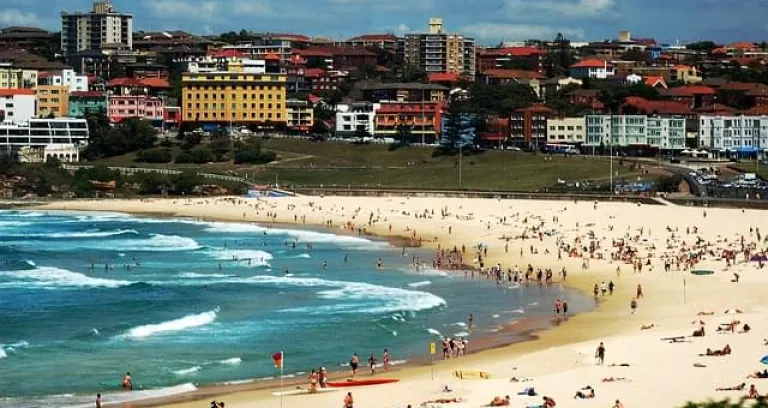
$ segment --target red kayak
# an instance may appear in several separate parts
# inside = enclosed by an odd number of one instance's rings
[[[342,387],[363,386],[384,384],[393,383],[401,380],[394,378],[370,378],[368,379],[348,379],[345,381],[338,381],[328,382],[327,385],[331,387]]]

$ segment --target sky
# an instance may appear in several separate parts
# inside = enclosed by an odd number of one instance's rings
[[[479,44],[493,45],[503,41],[517,41],[531,38],[552,39],[559,31],[573,41],[595,41],[617,37],[619,30],[629,30],[634,37],[651,37],[666,43],[695,41],[709,39],[719,42],[768,40],[768,0],[113,0],[116,10],[134,14],[134,28],[146,30],[181,29],[196,34],[213,34],[226,31],[245,29],[260,32],[287,32],[335,38],[347,38],[358,34],[389,32],[396,34],[425,31],[428,17],[442,16],[446,30],[474,37]],[[51,30],[60,30],[60,11],[89,11],[92,5],[91,0],[0,0],[0,27],[11,25],[39,26]]]

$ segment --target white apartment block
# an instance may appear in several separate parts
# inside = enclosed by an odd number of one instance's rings
[[[0,89],[0,123],[5,124],[17,124],[26,123],[36,116],[36,104],[37,100],[34,91],[27,89]]]
[[[701,115],[699,119],[699,126],[698,143],[700,148],[724,151],[751,152],[768,152],[768,116],[709,116]]]
[[[581,144],[585,142],[586,134],[586,122],[584,117],[567,117],[563,118],[547,119],[547,143],[554,144]]]
[[[66,56],[89,50],[99,50],[108,46],[117,46],[128,49],[132,49],[133,21],[133,15],[115,12],[111,1],[98,1],[94,3],[92,11],[85,13],[71,13],[62,12],[61,48]]]
[[[344,104],[337,105],[336,122],[336,136],[351,136],[358,131],[364,131],[371,135],[375,133],[375,121],[376,111],[380,105],[367,102]]]
[[[596,147],[602,145],[606,147],[611,146],[615,148],[634,146],[649,146],[665,150],[685,150],[686,127],[684,118],[671,118],[653,117],[641,115],[587,115],[586,120],[586,146]]]
[[[38,82],[38,72],[35,70],[29,70],[14,68],[12,68],[8,62],[4,64],[0,65],[0,89],[36,89]]]
[[[44,74],[39,75],[39,85],[65,86],[68,87],[70,92],[83,92],[88,91],[88,77],[85,75],[78,75],[73,69],[66,69],[59,72]]]
[[[32,119],[22,124],[10,124],[6,123],[0,124],[0,150],[15,151],[23,151],[27,149],[45,149],[48,145],[50,150],[72,150],[62,148],[66,145],[78,149],[87,145],[89,132],[86,119],[56,118],[58,119]],[[70,152],[59,158],[66,160],[75,159]]]

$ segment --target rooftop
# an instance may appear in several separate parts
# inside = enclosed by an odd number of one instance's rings
[[[408,83],[382,83],[380,84],[365,84],[360,87],[361,90],[398,90],[402,89],[413,90],[433,90],[446,91],[450,89],[442,85],[434,84]]]
[[[570,68],[602,68],[607,67],[612,69],[613,65],[604,60],[596,59],[584,59],[575,64],[571,65]]]
[[[712,88],[707,86],[699,85],[690,85],[688,86],[681,86],[658,91],[663,95],[661,96],[680,97],[684,96],[705,95],[715,95],[716,91]]]
[[[439,72],[437,73],[430,73],[428,76],[428,82],[459,82],[460,78],[458,74],[450,72]]]
[[[365,34],[359,36],[353,37],[347,40],[347,42],[381,42],[383,41],[396,42],[398,38],[392,34]]]
[[[500,79],[545,79],[545,76],[535,71],[522,70],[516,69],[491,69],[483,72],[482,74],[489,77]]]
[[[488,56],[516,56],[521,57],[544,54],[543,51],[535,47],[504,47],[502,48],[495,48],[480,50],[478,52],[479,55]]]
[[[696,113],[683,103],[671,101],[662,101],[650,100],[640,97],[629,96],[625,98],[622,105],[622,109],[628,106],[636,109],[641,112],[648,114],[688,115],[692,115]]]

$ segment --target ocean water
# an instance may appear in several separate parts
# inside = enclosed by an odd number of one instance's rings
[[[491,335],[500,326],[524,317],[550,317],[553,299],[566,298],[575,313],[592,307],[590,300],[559,285],[526,287],[467,279],[438,271],[414,271],[410,266],[411,256],[430,257],[426,250],[413,249],[404,257],[386,242],[316,230],[269,228],[253,224],[204,222],[181,219],[142,218],[114,213],[0,211],[0,407],[36,407],[91,406],[95,392],[102,392],[108,402],[135,400],[189,391],[202,384],[235,382],[276,376],[270,355],[281,350],[285,352],[285,375],[302,375],[318,365],[340,370],[354,351],[365,361],[372,351],[380,358],[384,347],[389,349],[394,360],[401,362],[426,355],[429,343],[442,336],[466,335],[465,319],[472,312],[477,326],[468,339]],[[126,370],[132,373],[136,392],[121,393],[119,382]],[[376,259],[383,259],[384,269],[376,270]]]

